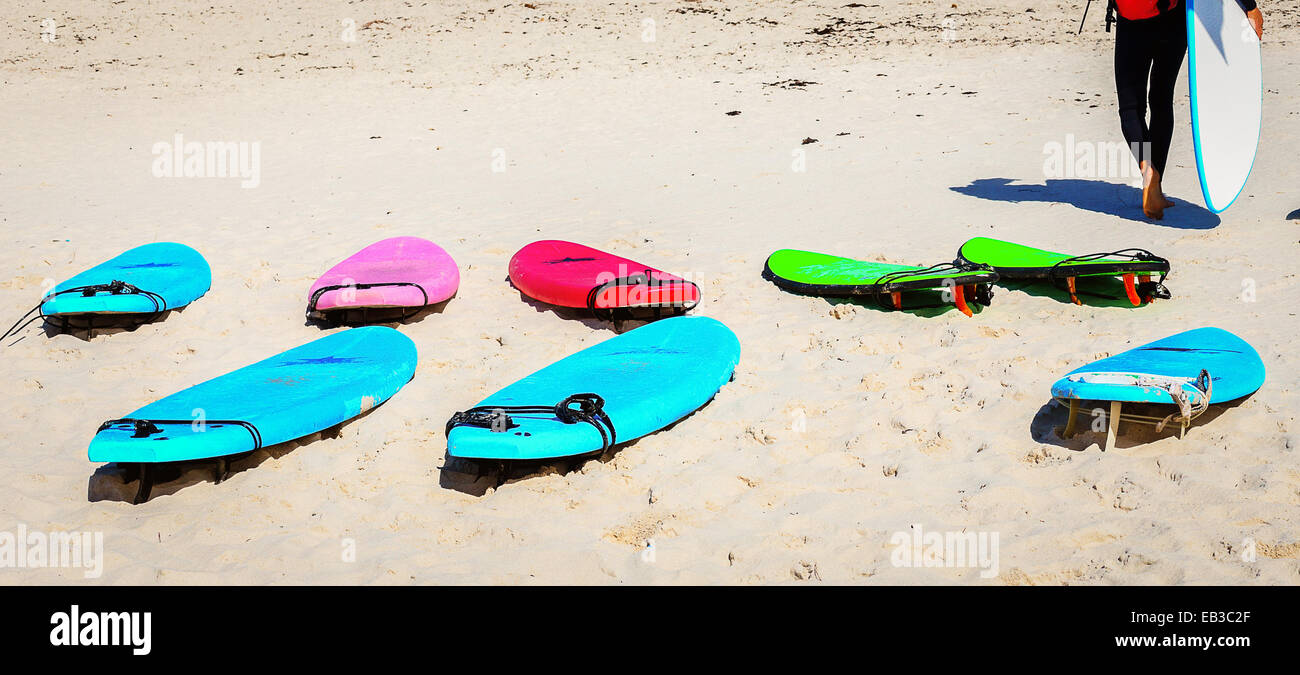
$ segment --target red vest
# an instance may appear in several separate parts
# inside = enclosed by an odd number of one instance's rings
[[[1167,10],[1175,3],[1170,0],[1114,0],[1120,15],[1125,19],[1136,20],[1151,18],[1156,16]]]

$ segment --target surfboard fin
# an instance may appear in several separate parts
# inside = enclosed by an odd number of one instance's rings
[[[1142,305],[1142,300],[1138,295],[1135,286],[1135,277],[1134,273],[1124,273],[1122,277],[1126,294],[1131,304],[1136,307]]]
[[[1083,305],[1077,296],[1076,277],[1071,276],[1066,278],[1069,295],[1073,303],[1077,305]]]
[[[891,293],[891,298],[894,309],[898,310],[902,310],[902,293],[897,291]]]
[[[133,504],[142,504],[150,498],[153,485],[153,472],[151,463],[143,463],[138,463],[138,474],[139,486],[136,494],[132,501]]]
[[[953,297],[954,303],[958,310],[968,317],[973,317],[973,312],[966,303],[965,297],[964,286],[958,285],[953,288]]]

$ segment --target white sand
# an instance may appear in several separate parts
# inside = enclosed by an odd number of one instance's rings
[[[44,278],[63,278],[134,245],[169,239],[199,248],[214,269],[212,290],[189,308],[131,332],[47,337],[34,326],[0,355],[9,404],[0,425],[0,529],[102,530],[107,551],[101,583],[954,583],[1047,584],[1296,583],[1300,578],[1296,321],[1298,209],[1300,11],[1267,1],[1264,141],[1246,194],[1213,228],[1200,204],[1184,93],[1165,187],[1180,204],[1161,225],[1144,221],[1122,179],[1074,198],[1042,187],[1045,143],[1118,140],[1108,37],[1096,2],[1084,36],[1075,36],[1080,3],[901,3],[543,2],[319,3],[249,12],[238,2],[17,2],[0,18],[1,42],[0,306],[15,319],[38,299]],[[573,472],[526,476],[493,490],[445,466],[445,418],[513,380],[614,332],[525,304],[505,279],[510,254],[539,237],[576,240],[695,278],[707,298],[698,311],[730,325],[744,348],[736,379],[697,415]],[[136,507],[115,471],[86,461],[86,447],[98,424],[180,389],[323,335],[301,319],[307,288],[329,266],[375,239],[419,235],[443,245],[462,266],[461,293],[442,312],[401,328],[421,350],[417,378],[384,406],[338,430],[254,454],[219,486],[199,464]],[[1173,259],[1172,300],[1138,310],[1081,306],[1003,288],[981,315],[891,313],[786,294],[758,276],[767,253],[781,247],[803,248],[896,262],[939,263],[975,234],[1083,253],[1139,245]],[[1097,433],[1062,442],[1052,431],[1065,414],[1048,406],[1050,383],[1079,364],[1203,324],[1228,328],[1257,346],[1270,373],[1259,393],[1194,427],[1185,439],[1125,429],[1117,447],[1100,452]],[[150,148],[179,132],[188,140],[261,142],[261,186],[243,190],[236,179],[155,179]],[[890,537],[917,522],[927,530],[999,533],[999,575],[982,580],[977,569],[894,567]],[[1,569],[0,583],[87,583],[78,569]],[[342,20],[372,24],[344,43]],[[57,39],[41,41],[43,18],[57,19]],[[792,171],[793,151],[806,150],[806,172]],[[492,172],[493,150],[504,150],[505,172]],[[1241,559],[1245,540],[1256,541],[1256,561]],[[645,18],[655,21],[655,41],[642,41]],[[766,86],[791,79],[817,82],[800,88]],[[356,543],[356,562],[342,561],[346,540]],[[1244,280],[1255,285],[1255,302],[1241,300]]]

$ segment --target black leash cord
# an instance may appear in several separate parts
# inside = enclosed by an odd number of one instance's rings
[[[105,284],[89,285],[70,288],[55,292],[43,297],[39,303],[25,314],[8,330],[0,336],[0,340],[6,339],[37,320],[47,320],[51,319],[40,310],[46,302],[60,295],[75,293],[79,293],[84,297],[92,297],[102,292],[107,292],[112,295],[141,295],[153,301],[154,307],[149,320],[156,318],[167,309],[166,300],[159,294],[144,290],[120,280],[115,280]],[[35,318],[30,316],[35,312],[40,312]],[[65,319],[62,328],[68,324]]]
[[[317,304],[320,298],[324,293],[337,290],[351,289],[362,290],[378,287],[409,286],[417,288],[422,294],[422,305],[409,315],[404,313],[403,320],[412,316],[428,305],[429,297],[424,288],[419,284],[411,282],[377,282],[373,283],[341,284],[322,287],[318,289],[310,296],[306,313],[309,319],[314,313],[318,313]],[[325,311],[347,310],[346,306]]]
[[[883,308],[893,310],[892,294],[894,290],[891,286],[894,282],[909,277],[950,272],[962,272],[993,271],[991,266],[983,264],[954,261],[947,263],[940,263],[927,268],[919,269],[905,269],[887,273],[877,278],[872,287],[872,296]],[[925,307],[938,307],[947,306],[946,304],[926,305]],[[991,291],[985,295],[991,299]]]
[[[1054,264],[1048,272],[1054,286],[1075,295],[1085,295],[1113,299],[1120,297],[1088,292],[1070,291],[1067,281],[1069,277],[1077,277],[1079,274],[1071,274],[1065,266],[1071,263],[1092,262],[1109,258],[1126,258],[1130,261],[1156,263],[1162,265],[1163,269],[1159,271],[1159,279],[1153,282],[1144,282],[1137,285],[1138,293],[1154,298],[1167,299],[1172,296],[1163,283],[1167,276],[1170,268],[1169,260],[1139,248],[1130,248],[1111,252],[1088,254],[1063,259]],[[1148,275],[1158,270],[1153,270],[1148,272],[1136,271],[1130,273]],[[1131,272],[1116,272],[1116,277]]]
[[[1114,0],[1108,0],[1105,20],[1106,22],[1106,32],[1110,34],[1112,25],[1116,22],[1115,13],[1116,6]],[[1077,34],[1081,34],[1085,23],[1087,15],[1091,5],[1092,0],[1088,0]]]
[[[616,432],[612,421],[603,410],[604,399],[595,393],[582,393],[570,396],[554,406],[480,406],[456,413],[448,420],[445,429],[447,436],[455,426],[473,426],[488,429],[495,433],[503,433],[518,426],[509,415],[545,414],[550,413],[565,424],[586,423],[592,425],[600,434],[602,441],[601,452],[606,451],[617,442]]]
[[[112,427],[122,425],[129,425],[135,431],[131,438],[144,438],[164,431],[158,426],[179,425],[192,425],[196,423],[206,427],[226,425],[241,426],[249,432],[254,442],[254,450],[260,449],[262,445],[262,436],[255,426],[248,422],[240,420],[205,420],[201,422],[193,419],[156,419],[122,418],[107,421],[101,424],[96,433],[101,432]]]
[[[1069,263],[1082,262],[1090,262],[1107,258],[1122,257],[1135,262],[1149,262],[1162,263],[1167,267],[1169,263],[1168,259],[1158,256],[1144,249],[1136,248],[1130,248],[1109,252],[1088,254],[1066,258],[1054,264],[1053,269]]]

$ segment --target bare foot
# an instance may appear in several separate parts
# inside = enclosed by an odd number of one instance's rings
[[[1146,216],[1154,220],[1159,220],[1163,218],[1163,211],[1167,201],[1162,192],[1160,174],[1149,164],[1144,162],[1142,168],[1144,180],[1143,195],[1143,211]]]
[[[1172,200],[1163,195],[1161,196],[1164,201],[1164,208],[1173,208],[1177,204]]]

